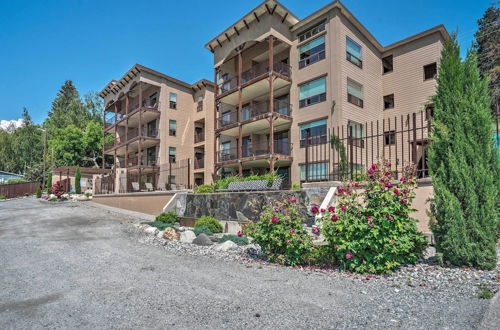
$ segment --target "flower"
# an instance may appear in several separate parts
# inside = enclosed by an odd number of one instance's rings
[[[351,194],[351,190],[346,190],[345,193],[346,195],[350,195]]]
[[[315,205],[314,204],[311,208],[311,212],[314,214],[317,214],[319,210],[317,206]]]
[[[335,207],[333,206],[329,206],[328,211],[331,212],[335,212]]]
[[[288,244],[292,243],[291,242],[291,240],[286,240],[285,242]]]
[[[400,201],[401,203],[406,204],[408,203],[408,200],[405,198],[401,198]]]
[[[293,195],[290,199],[291,204],[292,203],[296,203],[297,202],[297,198],[294,196]]]
[[[242,237],[243,235],[244,234],[240,231],[238,231],[237,234],[238,237]]]
[[[273,216],[271,221],[272,221],[273,224],[276,224],[278,222],[278,218],[275,216]]]
[[[377,164],[372,164],[371,167],[371,169],[375,170],[375,168],[376,170],[378,166],[377,165]]]
[[[403,177],[401,178],[400,179],[401,182],[406,182],[407,180],[407,178],[405,177]]]
[[[389,221],[393,221],[394,218],[392,217],[394,216],[388,215],[387,218]]]
[[[406,194],[408,194],[410,191],[410,189],[406,188],[408,189],[404,189],[403,193]]]
[[[321,208],[320,211],[321,213],[325,213],[327,211],[325,209]]]
[[[392,173],[390,172],[386,172],[385,175],[387,177],[391,177],[392,175]]]
[[[346,211],[348,207],[346,206],[348,205],[341,205],[341,209],[342,211]]]
[[[354,187],[358,188],[359,187],[359,183],[357,182],[355,182],[354,185]]]
[[[339,246],[338,245],[334,245],[333,248],[335,249],[339,249]]]
[[[335,214],[331,217],[331,219],[334,223],[335,222],[339,220],[338,216]]]
[[[372,220],[372,216],[367,216],[366,219],[367,221],[371,222]]]
[[[345,257],[347,258],[345,259],[350,259],[354,256],[350,253],[346,253]]]
[[[294,234],[294,230],[292,229],[290,229],[289,232],[290,234]]]
[[[317,235],[320,233],[320,228],[316,227],[315,226],[312,230],[313,233]]]
[[[375,225],[374,224],[370,222],[369,225],[371,228]]]
[[[387,161],[389,162],[386,162],[386,166],[389,167],[391,167],[392,163],[391,165],[391,162]]]
[[[385,187],[387,188],[391,188],[392,187],[392,183],[388,181],[388,182],[385,183]]]
[[[371,175],[375,173],[376,172],[372,169],[370,169],[366,172]]]
[[[399,195],[400,193],[398,189],[396,187],[393,191],[395,195]]]

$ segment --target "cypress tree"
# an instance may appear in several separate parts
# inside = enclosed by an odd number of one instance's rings
[[[80,168],[81,167],[77,166],[75,176],[75,193],[77,194],[81,194],[81,175]]]
[[[50,192],[50,190],[52,186],[52,173],[50,170],[47,175],[46,186],[47,191]]]
[[[443,253],[443,259],[451,264],[459,266],[463,265],[489,269],[496,266],[496,240],[498,227],[499,167],[497,152],[493,140],[492,119],[490,109],[490,100],[487,80],[481,78],[477,66],[477,58],[475,52],[469,52],[464,63],[462,63],[458,44],[454,35],[451,40],[446,42],[441,54],[441,58],[437,81],[437,91],[434,97],[434,128],[429,149],[429,165],[434,187],[434,197],[431,204],[432,221],[431,228],[435,237],[437,251]]]

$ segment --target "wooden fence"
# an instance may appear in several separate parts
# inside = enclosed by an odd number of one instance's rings
[[[12,198],[20,196],[35,194],[36,189],[40,186],[40,182],[23,182],[25,183],[4,184],[0,184],[0,194],[8,198]]]

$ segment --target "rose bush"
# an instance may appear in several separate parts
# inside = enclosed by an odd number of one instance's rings
[[[267,255],[269,261],[287,265],[299,265],[305,262],[304,257],[310,252],[312,244],[310,236],[302,226],[303,220],[298,211],[296,205],[297,199],[293,196],[286,199],[264,207],[258,222],[248,225],[244,233],[252,237],[256,243],[260,246],[263,253]]]
[[[331,246],[335,258],[343,269],[361,273],[390,273],[400,265],[404,264],[415,263],[426,247],[425,237],[417,231],[416,220],[408,216],[413,210],[410,205],[415,196],[416,180],[414,176],[414,169],[411,165],[404,168],[402,177],[397,184],[393,183],[394,173],[389,162],[385,161],[371,166],[367,172],[366,184],[361,191],[360,184],[351,182],[337,189],[337,208],[331,207],[326,211],[321,213],[322,233]]]

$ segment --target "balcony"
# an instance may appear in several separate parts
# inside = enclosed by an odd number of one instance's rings
[[[145,159],[145,157],[143,157],[140,161],[138,157],[129,157],[127,163],[127,168],[134,167],[157,167],[157,163],[156,160],[152,159]]]
[[[273,70],[270,70],[267,60],[253,66],[242,73],[241,82],[238,81],[238,76],[234,75],[222,75],[223,81],[218,84],[217,96],[222,102],[234,105],[238,105],[239,97],[237,92],[239,87],[241,88],[243,101],[245,102],[263,94],[263,91],[269,90],[269,83],[265,78],[272,74],[277,77],[273,82],[275,91],[291,83],[291,68],[288,64],[281,62],[275,62],[273,65]]]
[[[271,153],[268,143],[259,143],[253,144],[251,143],[249,144],[242,145],[242,153],[241,162],[270,158]],[[237,147],[227,149],[218,151],[217,159],[218,163],[237,163],[240,159]],[[279,158],[290,158],[292,153],[292,143],[276,140],[274,143],[274,152],[272,155]]]
[[[201,131],[203,132],[195,132],[194,137],[194,143],[200,143],[205,141],[205,132]]]
[[[195,157],[194,162],[194,169],[196,170],[200,169],[204,169],[204,157],[197,159]]]
[[[197,106],[197,112],[199,112],[203,111],[203,101],[198,101]]]
[[[153,146],[159,143],[160,137],[159,130],[155,129],[150,129],[144,128],[141,130],[138,128],[129,128],[128,134],[124,135],[120,138],[108,143],[105,143],[104,147],[105,153],[110,153],[116,151],[117,155],[121,156],[125,154],[127,150],[126,146],[128,146],[128,151],[137,151],[139,146],[139,141],[141,141],[141,148],[148,148]]]

